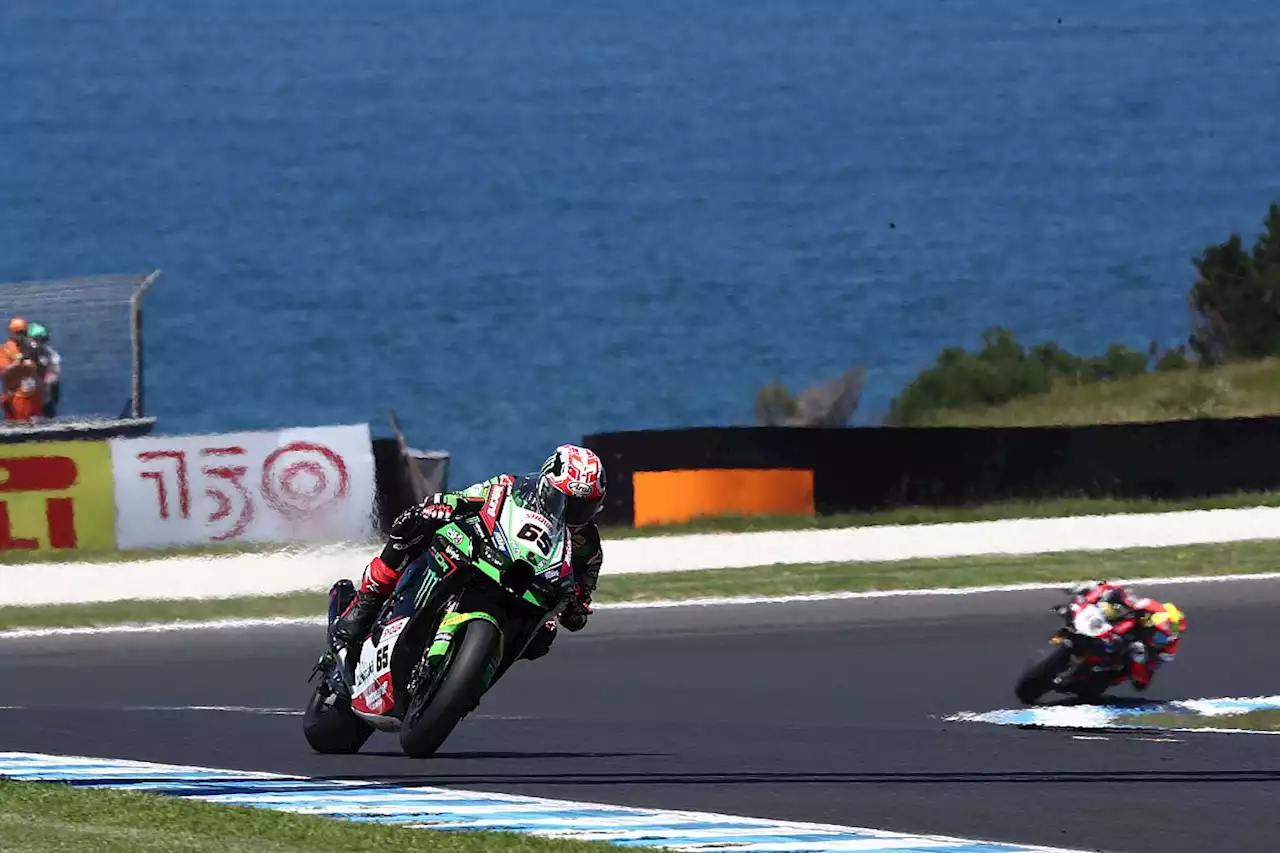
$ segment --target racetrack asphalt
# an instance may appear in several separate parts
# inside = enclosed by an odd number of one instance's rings
[[[307,676],[322,644],[322,628],[283,627],[173,634],[7,639],[0,643],[0,707],[0,750],[124,758],[335,778],[366,778],[640,806],[686,809],[1098,850],[1160,853],[1275,850],[1276,803],[1280,803],[1280,737],[1202,733],[1155,736],[1134,733],[1048,731],[942,721],[950,712],[1018,707],[1011,688],[1020,669],[1058,624],[1047,610],[1063,596],[1047,591],[597,612],[587,631],[559,638],[550,656],[515,666],[433,760],[403,758],[394,735],[375,734],[360,756],[317,756],[302,739],[300,717],[240,711],[160,710],[198,706],[298,709],[308,694]],[[1280,665],[1280,581],[1246,581],[1139,590],[1177,601],[1188,614],[1189,628],[1179,659],[1158,676],[1149,700],[1276,694]]]

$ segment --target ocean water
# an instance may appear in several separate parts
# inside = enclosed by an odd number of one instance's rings
[[[388,406],[398,410],[414,445],[451,450],[458,481],[534,466],[555,444],[597,430],[751,422],[755,389],[776,377],[797,389],[862,363],[869,379],[857,422],[874,423],[906,382],[947,344],[971,345],[989,324],[1082,350],[1185,339],[1192,255],[1235,230],[1253,238],[1270,201],[1280,200],[1280,5],[1272,0],[1073,0],[622,2],[247,0],[13,0],[0,5],[0,281],[163,269],[148,302],[148,403],[165,433],[370,421],[380,430]]]

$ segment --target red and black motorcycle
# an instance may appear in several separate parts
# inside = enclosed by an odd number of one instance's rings
[[[1028,665],[1017,681],[1015,692],[1019,700],[1025,704],[1033,704],[1045,693],[1054,692],[1073,695],[1086,702],[1096,702],[1108,688],[1124,680],[1128,671],[1127,643],[1120,641],[1115,618],[1109,618],[1100,605],[1076,596],[1066,604],[1054,607],[1053,611],[1064,619],[1065,625],[1050,638],[1050,646]]]

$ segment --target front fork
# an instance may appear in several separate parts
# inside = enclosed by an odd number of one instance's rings
[[[437,631],[430,646],[410,677],[409,687],[410,695],[416,694],[423,684],[433,679],[448,657],[458,630],[470,622],[484,620],[496,627],[505,647],[505,634],[502,623],[486,610],[462,610],[463,594],[455,594],[448,599],[442,608]],[[489,673],[486,689],[492,682],[497,668],[496,663],[493,671]]]

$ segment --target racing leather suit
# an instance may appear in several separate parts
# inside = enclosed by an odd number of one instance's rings
[[[1164,611],[1163,603],[1150,598],[1133,596],[1121,585],[1102,582],[1080,593],[1082,600],[1090,604],[1096,604],[1104,600],[1116,601],[1131,611],[1112,625],[1113,643],[1118,644],[1128,643],[1126,670],[1114,680],[1116,684],[1130,679],[1138,690],[1143,691],[1149,686],[1157,670],[1175,658],[1181,637],[1172,636],[1154,627],[1150,618]]]
[[[456,518],[478,512],[485,504],[493,487],[510,487],[519,478],[510,474],[502,474],[460,491],[435,494],[405,511],[393,522],[385,548],[365,568],[356,597],[331,628],[330,642],[335,651],[347,648],[347,666],[354,666],[364,639],[369,633],[381,607],[394,590],[406,566],[428,549],[436,532]],[[580,527],[570,527],[572,550],[571,563],[574,575],[574,599],[560,614],[560,624],[568,630],[577,631],[585,627],[603,558],[601,539],[597,525],[592,521]],[[555,620],[548,620],[534,636],[520,658],[535,659],[548,653],[557,631]]]

